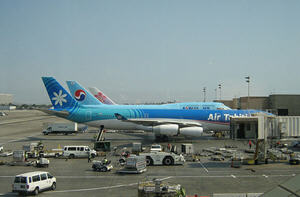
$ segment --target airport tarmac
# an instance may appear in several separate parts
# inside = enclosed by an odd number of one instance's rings
[[[201,158],[200,162],[187,162],[182,166],[155,166],[147,167],[147,172],[137,175],[117,175],[114,168],[112,172],[96,172],[92,171],[91,164],[85,159],[60,159],[50,158],[50,168],[40,169],[30,166],[8,166],[4,165],[0,166],[0,195],[9,196],[16,196],[17,194],[11,192],[11,186],[15,175],[31,171],[42,170],[48,171],[54,175],[57,179],[57,189],[54,191],[49,191],[39,194],[43,196],[119,196],[130,197],[137,196],[137,185],[139,181],[151,180],[154,178],[159,178],[163,179],[167,182],[181,184],[186,190],[188,195],[210,196],[214,193],[263,193],[275,187],[279,184],[300,173],[300,166],[293,166],[286,163],[276,163],[265,165],[245,165],[240,168],[231,168],[229,160],[221,161],[212,161],[207,158]],[[93,144],[91,141],[96,133],[96,128],[89,128],[89,132],[70,135],[53,135],[45,136],[41,133],[43,123],[55,121],[60,122],[65,122],[65,120],[51,116],[46,115],[38,111],[33,110],[31,111],[17,111],[9,112],[8,116],[0,117],[0,144],[3,144],[5,150],[20,150],[24,144],[28,144],[34,142],[42,141],[47,149],[57,148],[58,146],[71,145],[89,145],[91,148]],[[132,142],[142,142],[144,146],[154,143],[154,136],[150,133],[122,133],[106,133],[105,138],[112,142],[112,146],[123,147],[130,146]],[[235,145],[241,148],[247,148],[247,142],[227,140],[217,140],[209,136],[205,135],[202,137],[192,139],[179,139],[171,142],[179,147],[183,143],[193,143],[196,151],[211,147],[223,147],[226,145]],[[13,159],[10,157],[0,157],[0,161],[3,160],[8,161]],[[95,159],[102,159],[99,156]],[[168,143],[161,143],[165,145]]]

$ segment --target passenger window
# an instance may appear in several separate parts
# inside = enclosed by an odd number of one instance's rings
[[[76,147],[69,147],[69,149],[67,150],[72,151],[76,151]]]
[[[31,177],[29,177],[29,183],[33,182],[32,181]]]
[[[14,183],[15,182],[16,183],[20,183],[20,177],[15,177]]]
[[[82,147],[81,146],[80,151],[84,151],[84,148]]]
[[[46,180],[47,178],[46,174],[41,174],[41,180]]]
[[[85,151],[90,151],[89,148],[85,148]]]
[[[52,175],[48,173],[48,175],[47,173],[48,179],[52,179],[54,177]]]
[[[27,183],[27,177],[21,177],[21,183]]]
[[[32,177],[34,183],[35,182],[40,181],[40,177],[41,176],[37,175]]]
[[[15,177],[15,178],[14,182],[17,183],[26,183],[26,177]]]
[[[67,147],[65,147],[64,150],[67,151]]]

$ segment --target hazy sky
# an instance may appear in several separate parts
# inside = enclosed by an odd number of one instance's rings
[[[40,76],[53,76],[65,86],[65,80],[76,80],[86,87],[96,86],[117,103],[155,102],[171,100],[184,101],[203,101],[203,87],[207,88],[207,100],[215,100],[215,90],[220,82],[222,86],[222,100],[247,95],[247,84],[244,78],[248,74],[251,78],[250,95],[264,96],[274,93],[300,94],[300,1],[252,0],[197,0],[193,1],[159,0],[121,0],[103,1],[97,0],[31,1],[1,0],[0,8],[0,93],[14,93],[16,103],[50,103]]]

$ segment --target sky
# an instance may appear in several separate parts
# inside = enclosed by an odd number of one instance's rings
[[[14,95],[14,103],[39,104],[51,104],[41,79],[42,76],[53,76],[65,87],[65,80],[76,80],[85,87],[95,86],[117,103],[133,103],[174,101],[183,102],[204,100],[203,88],[206,87],[206,100],[211,101],[215,99],[220,97],[219,83],[221,86],[221,99],[230,99],[247,95],[248,91],[245,77],[250,75],[250,96],[267,96],[271,94],[300,94],[300,0],[225,0],[190,0],[186,1],[176,0],[114,0],[110,1],[98,0],[49,0],[41,1],[1,0],[0,5],[0,93],[9,93]]]

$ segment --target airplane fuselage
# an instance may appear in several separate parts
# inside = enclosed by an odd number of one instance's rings
[[[102,105],[100,106],[96,105],[94,106],[81,106],[73,110],[67,118],[68,119],[75,122],[84,123],[88,125],[98,127],[101,125],[108,129],[125,130],[147,130],[148,126],[144,126],[137,124],[120,120],[118,120],[115,116],[116,113],[120,114],[128,119],[141,119],[145,118],[150,119],[164,119],[180,121],[181,120],[187,120],[194,121],[201,124],[205,132],[210,130],[219,131],[229,130],[229,122],[231,116],[249,116],[254,113],[261,112],[257,110],[204,110],[182,109],[169,109],[164,106],[154,106],[150,105],[141,107],[137,105],[135,106],[118,105],[112,106]]]

